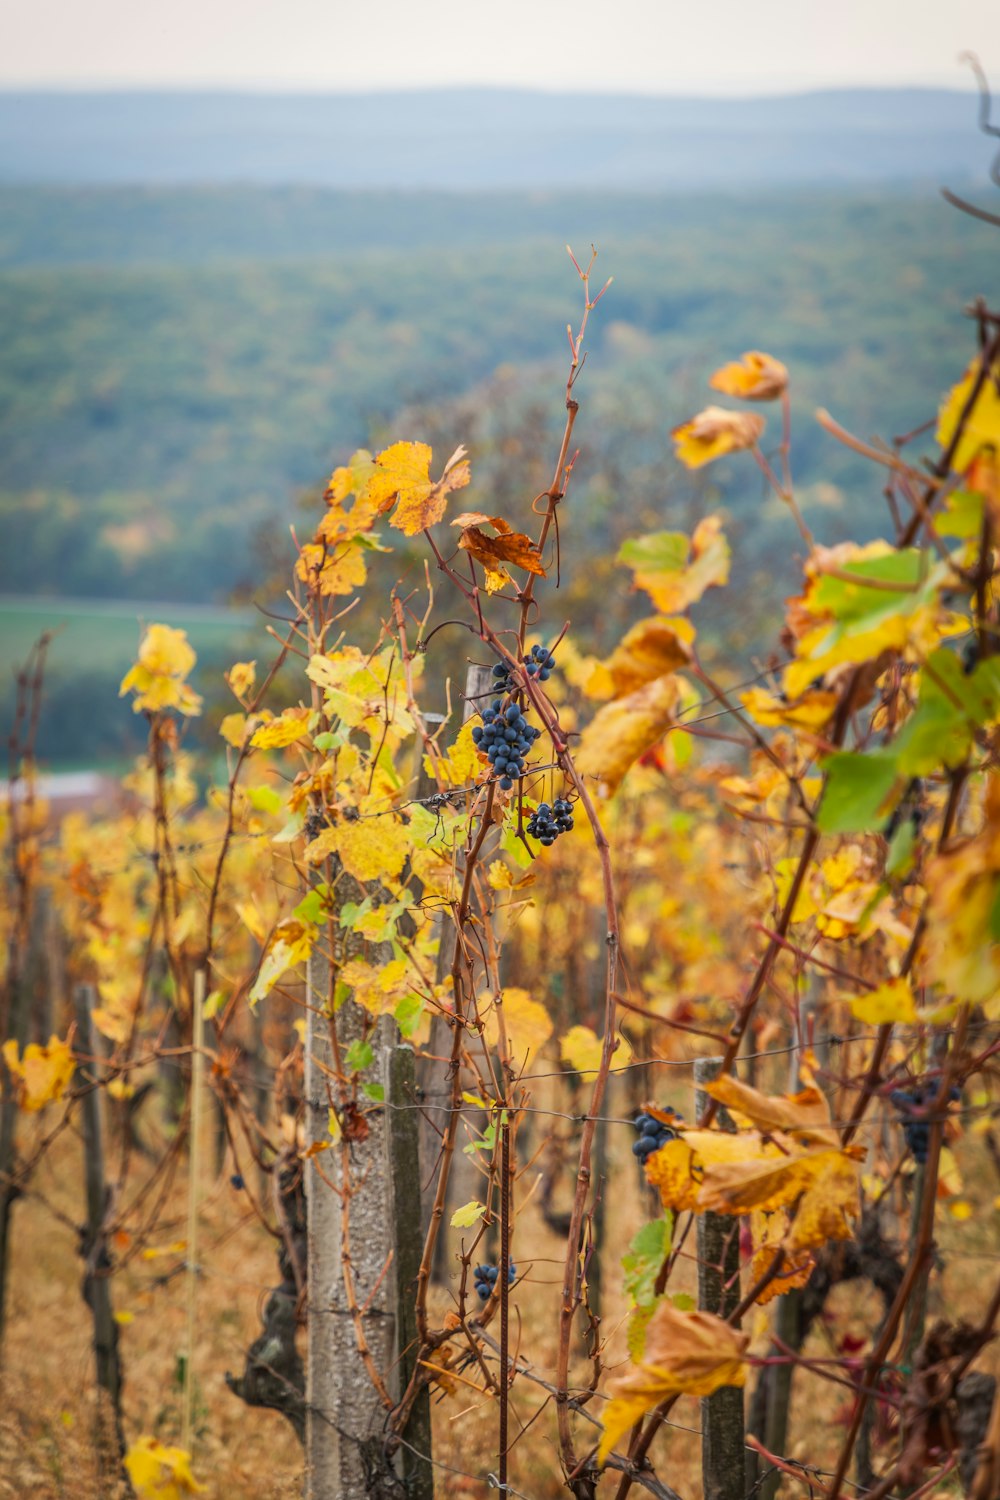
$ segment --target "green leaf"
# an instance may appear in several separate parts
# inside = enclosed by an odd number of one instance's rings
[[[424,1007],[424,1002],[422,998],[414,993],[403,997],[395,1007],[394,1016],[402,1037],[408,1039],[413,1035],[419,1024]]]
[[[956,491],[949,496],[941,513],[935,520],[936,529],[940,535],[962,540],[979,539],[982,533],[984,498],[980,492]]]
[[[913,853],[916,842],[916,832],[911,818],[904,818],[894,833],[889,846],[886,862],[886,875],[892,877],[900,877],[909,872],[913,865]]]
[[[381,1083],[362,1083],[362,1091],[367,1098],[377,1103],[382,1103],[385,1099],[385,1088]]]
[[[351,1072],[360,1072],[370,1066],[374,1060],[374,1053],[370,1043],[361,1039],[357,1039],[350,1044],[345,1054],[345,1064]]]
[[[203,1015],[205,1019],[211,1019],[217,1014],[225,999],[225,992],[221,990],[215,990],[206,999],[203,1006]]]
[[[321,883],[311,889],[294,909],[293,914],[296,920],[309,925],[320,925],[325,919],[329,889],[325,883]]]
[[[839,833],[879,831],[884,827],[903,789],[903,782],[898,772],[895,757],[880,750],[867,754],[859,752],[843,751],[826,758],[821,765],[828,775],[822,801],[816,817],[817,826],[823,833]]]
[[[670,1251],[672,1240],[672,1223],[666,1216],[643,1225],[631,1241],[629,1249],[622,1260],[625,1290],[629,1297],[640,1306],[648,1305],[654,1298],[654,1283],[663,1261]]]
[[[275,788],[267,786],[256,786],[246,788],[248,800],[255,811],[275,814],[281,811],[284,805],[284,800],[282,796]]]

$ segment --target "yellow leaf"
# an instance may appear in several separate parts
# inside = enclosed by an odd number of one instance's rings
[[[707,1166],[714,1163],[731,1161],[742,1162],[754,1157],[773,1156],[778,1154],[775,1148],[762,1146],[759,1137],[696,1129],[686,1131],[676,1139],[670,1140],[646,1158],[646,1176],[650,1184],[658,1189],[664,1209],[695,1211]]]
[[[860,1212],[857,1148],[791,1152],[763,1159],[718,1164],[708,1168],[697,1201],[698,1209],[741,1215],[755,1208],[767,1211],[799,1205],[785,1241],[786,1248],[795,1251],[821,1245],[829,1239],[848,1239],[852,1232],[851,1220]]]
[[[772,357],[759,351],[747,351],[740,361],[731,363],[717,370],[710,379],[709,384],[711,388],[727,395],[747,400],[773,400],[783,394],[788,384],[788,372],[786,366]]]
[[[256,660],[251,661],[234,663],[226,675],[226,679],[232,691],[237,697],[242,699],[250,693],[255,685],[256,675]]]
[[[727,453],[752,447],[759,442],[765,427],[765,419],[755,414],[731,411],[714,406],[707,408],[689,421],[673,429],[677,459],[688,468],[698,468]]]
[[[489,866],[487,878],[489,886],[496,891],[513,889],[514,877],[508,866],[501,860],[496,860]]]
[[[2,1053],[16,1085],[18,1106],[26,1112],[36,1112],[61,1098],[72,1079],[75,1067],[73,1056],[69,1046],[53,1034],[45,1047],[35,1043],[28,1044],[19,1060],[17,1042],[11,1038],[3,1044]]]
[[[744,1386],[747,1369],[745,1358],[749,1337],[710,1313],[679,1311],[668,1299],[659,1303],[648,1323],[642,1360],[630,1365],[622,1375],[608,1381],[607,1394],[611,1398],[604,1412],[604,1433],[597,1453],[598,1464],[603,1464],[621,1437],[644,1415],[668,1396],[679,1392],[703,1397],[726,1385]]]
[[[410,849],[411,842],[407,827],[394,813],[387,812],[381,799],[372,798],[372,802],[382,802],[375,815],[361,815],[354,821],[340,820],[334,825],[323,830],[306,848],[306,858],[312,864],[333,853],[338,854],[346,872],[363,883],[379,880],[396,880],[401,873]],[[368,805],[367,800],[362,803],[362,809]]]
[[[789,1224],[789,1216],[786,1210],[780,1209],[770,1213],[756,1210],[749,1215],[753,1247],[748,1279],[751,1286],[756,1285],[769,1269],[779,1250],[785,1248],[786,1254],[777,1273],[757,1297],[756,1306],[763,1307],[776,1297],[806,1284],[815,1264],[815,1258],[809,1250],[802,1250],[789,1254],[785,1245]]]
[[[120,683],[119,697],[131,690],[136,694],[133,704],[134,711],[159,712],[167,708],[173,708],[190,717],[200,712],[202,700],[187,684],[185,679],[195,664],[196,658],[184,631],[161,624],[151,624],[144,633],[136,662]]]
[[[964,1221],[973,1216],[974,1209],[971,1203],[963,1199],[957,1199],[949,1203],[948,1209],[951,1216],[960,1221]]]
[[[783,725],[810,730],[819,730],[827,724],[839,702],[837,693],[831,691],[815,690],[792,702],[774,696],[762,688],[753,688],[741,695],[740,702],[757,724],[765,726],[776,726]]]
[[[307,543],[302,546],[295,568],[296,575],[323,596],[340,596],[349,594],[362,587],[368,578],[365,548],[350,542],[342,542],[331,548],[321,543]]]
[[[602,1041],[591,1028],[583,1025],[574,1025],[561,1038],[561,1053],[563,1061],[577,1072],[583,1074],[595,1071],[599,1068],[602,1050]]]
[[[440,521],[444,515],[449,493],[468,484],[470,479],[469,465],[464,460],[464,449],[459,448],[449,461],[440,480],[430,481],[429,470],[432,451],[427,444],[398,442],[376,457],[376,469],[369,482],[365,496],[382,512],[396,506],[389,523],[410,537]]]
[[[238,712],[225,715],[219,727],[219,734],[232,746],[238,749],[242,747],[246,740],[249,723],[247,716]]]
[[[951,464],[953,472],[963,473],[971,466],[982,449],[989,446],[1000,450],[1000,364],[996,364],[985,379],[968,418]],[[964,377],[951,391],[940,408],[936,438],[943,449],[950,445],[971,394],[980,369],[980,362],[977,358],[970,365]]]
[[[661,739],[672,723],[679,693],[675,679],[668,674],[601,708],[583,732],[575,760],[579,771],[604,783],[609,792],[616,790],[629,768],[644,752]]]
[[[689,621],[681,617],[672,618],[660,616],[641,621],[628,631],[607,662],[607,668],[611,675],[614,695],[618,697],[631,692],[648,682],[669,673],[690,662],[695,629]]]
[[[515,1067],[521,1067],[553,1035],[553,1023],[545,1007],[533,999],[527,991],[516,987],[505,987],[502,992],[502,1007],[509,1050]],[[484,1028],[487,1041],[492,1048],[499,1044],[499,1024],[496,1006],[492,1006],[486,1015]]]
[[[473,721],[469,719],[462,727],[456,739],[444,755],[439,754],[432,758],[429,754],[424,757],[424,768],[429,777],[439,779],[449,786],[463,786],[474,783],[484,768],[484,762],[472,738]]]
[[[308,707],[286,708],[279,717],[258,728],[253,735],[250,743],[256,748],[284,748],[304,738],[309,732],[308,727],[311,711]]]
[[[455,1211],[451,1217],[450,1223],[453,1228],[465,1228],[470,1227],[477,1222],[485,1212],[485,1205],[477,1200],[472,1200]]]
[[[122,1310],[114,1312],[114,1320],[121,1326],[129,1326],[134,1320],[134,1313],[130,1311]]]
[[[868,1025],[875,1026],[890,1023],[912,1024],[918,1018],[912,988],[907,978],[892,979],[868,993],[852,999],[850,1003],[852,1013],[855,1018]]]
[[[719,516],[709,514],[700,521],[690,539],[682,533],[661,532],[627,541],[620,550],[618,559],[633,569],[635,586],[647,592],[658,610],[669,617],[678,614],[700,599],[709,587],[725,585],[729,577],[730,551]]]
[[[155,1437],[144,1435],[131,1445],[125,1459],[125,1465],[139,1500],[182,1500],[182,1496],[204,1492],[204,1487],[195,1480],[190,1464],[190,1455],[182,1448],[165,1446]]]
[[[781,1131],[793,1134],[798,1138],[825,1145],[837,1138],[837,1132],[830,1124],[829,1102],[818,1088],[810,1086],[793,1095],[769,1096],[727,1074],[706,1084],[704,1089],[720,1103],[741,1115],[766,1132]]]

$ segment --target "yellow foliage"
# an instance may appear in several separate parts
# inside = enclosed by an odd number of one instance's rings
[[[72,1079],[75,1065],[72,1053],[68,1045],[54,1034],[44,1047],[32,1042],[26,1046],[23,1054],[19,1059],[17,1042],[11,1038],[3,1044],[2,1054],[16,1085],[19,1108],[27,1112],[37,1112],[49,1103],[57,1101],[63,1096]]]
[[[633,692],[602,707],[583,732],[575,760],[579,771],[602,782],[609,793],[616,790],[631,765],[648,749],[660,740],[673,722],[679,694],[675,679],[669,675],[658,678]]]
[[[119,697],[134,691],[133,711],[156,713],[172,707],[185,716],[200,714],[202,700],[187,684],[186,679],[197,659],[184,631],[161,624],[152,624],[146,629],[141,642],[137,661],[121,681]]]
[[[744,1354],[750,1338],[711,1313],[679,1311],[668,1299],[658,1303],[647,1325],[642,1359],[608,1382],[607,1391],[610,1400],[604,1412],[604,1432],[597,1454],[598,1464],[604,1463],[618,1441],[638,1420],[667,1397],[678,1392],[705,1397],[725,1385],[744,1386],[747,1370]]]
[[[1000,365],[995,365],[984,381],[966,423],[951,465],[955,472],[964,473],[973,463],[983,448],[1000,449]],[[940,408],[936,438],[943,449],[950,445],[972,391],[980,369],[980,360],[971,361],[965,375],[948,394]]]
[[[757,414],[738,412],[712,406],[705,409],[695,417],[672,430],[678,460],[688,468],[698,468],[730,452],[751,448],[758,443],[765,429],[765,420]]]
[[[153,1436],[145,1435],[138,1438],[130,1447],[125,1459],[125,1467],[140,1500],[182,1500],[183,1496],[205,1492],[204,1487],[196,1481],[191,1468],[190,1454],[178,1447],[166,1446]]]
[[[444,515],[449,493],[470,483],[470,470],[462,447],[448,461],[440,480],[432,482],[428,473],[433,450],[424,443],[398,442],[377,455],[375,472],[369,481],[365,496],[382,513],[396,505],[389,524],[410,537],[440,521]]]
[[[308,707],[292,707],[284,710],[281,715],[256,729],[251,739],[251,746],[264,749],[284,748],[308,736],[311,711]]]
[[[226,675],[226,679],[232,691],[238,698],[242,699],[252,692],[256,679],[256,660],[234,663]]]
[[[574,1025],[561,1038],[560,1044],[562,1060],[579,1073],[595,1072],[599,1068],[602,1050],[602,1041],[591,1028],[583,1025]]]
[[[889,980],[872,991],[851,1000],[851,1010],[854,1017],[865,1024],[876,1026],[889,1023],[911,1024],[918,1019],[912,987],[907,978]]]
[[[331,854],[337,854],[346,872],[363,883],[381,880],[396,880],[401,873],[411,847],[411,839],[406,826],[395,813],[386,810],[384,798],[363,798],[357,809],[358,816],[352,820],[341,818],[332,826],[324,829],[306,847],[306,858],[311,863],[316,863]]]
[[[544,1005],[533,999],[526,990],[516,987],[505,987],[502,992],[501,1002],[505,1029],[511,1061],[516,1070],[525,1065],[553,1034],[553,1023]],[[489,1047],[498,1047],[500,1036],[498,1006],[491,1005],[485,1016],[484,1031]]]
[[[606,665],[611,677],[614,696],[620,697],[690,662],[691,654],[690,648],[695,636],[695,627],[684,617],[650,617],[631,628],[613,652]]]
[[[747,400],[772,400],[781,396],[788,386],[788,371],[783,363],[760,351],[749,351],[742,356],[741,361],[731,363],[717,370],[709,380],[710,387],[724,394]]]

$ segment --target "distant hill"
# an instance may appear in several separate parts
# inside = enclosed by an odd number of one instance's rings
[[[768,98],[738,99],[669,98],[495,90],[458,90],[350,95],[201,92],[0,92],[0,181],[73,184],[182,183],[298,184],[343,188],[480,190],[550,188],[703,189],[958,181],[985,175],[990,145],[976,130],[976,103],[972,93],[928,89],[837,90]]]

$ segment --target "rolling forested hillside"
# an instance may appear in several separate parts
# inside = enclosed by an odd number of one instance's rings
[[[596,242],[614,285],[592,324],[572,519],[565,545],[607,570],[611,586],[598,616],[591,597],[573,608],[598,635],[630,608],[610,559],[623,536],[649,525],[685,524],[706,503],[705,482],[674,467],[668,430],[704,403],[709,371],[744,349],[765,346],[792,368],[796,471],[807,514],[822,538],[871,533],[870,478],[812,420],[819,403],[860,434],[871,435],[876,410],[887,438],[931,417],[927,393],[942,391],[969,357],[971,335],[961,308],[996,281],[995,236],[926,192],[866,191],[756,195],[466,194],[359,195],[304,188],[5,188],[0,206],[0,525],[11,543],[0,550],[0,591],[7,595],[78,597],[220,603],[268,574],[304,496],[315,496],[331,467],[358,446],[417,436],[471,448],[477,505],[501,494],[530,497],[550,460],[547,432],[559,421],[566,321],[575,314],[578,288],[563,245]],[[729,511],[739,577],[751,585],[740,621],[713,622],[752,646],[757,620],[773,622],[795,544],[783,517],[763,507],[746,467],[722,464],[712,469],[712,503]],[[90,724],[74,730],[74,758],[86,757]],[[104,698],[114,695],[114,675],[101,665]]]

